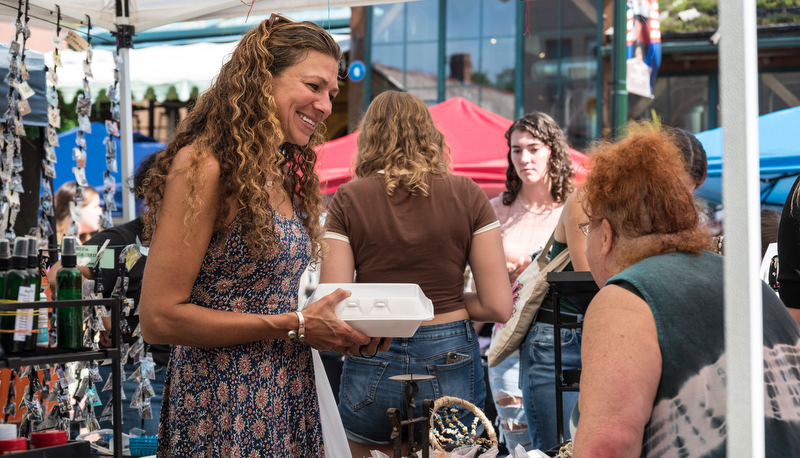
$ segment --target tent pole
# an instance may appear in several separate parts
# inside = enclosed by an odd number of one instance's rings
[[[765,457],[764,402],[763,308],[759,273],[760,249],[758,106],[756,16],[756,6],[753,0],[727,0],[719,3],[720,30],[722,34],[719,47],[721,102],[721,118],[723,122],[723,147],[725,160],[723,170],[723,203],[725,207],[725,246],[731,248],[731,252],[724,260],[724,311],[727,393],[727,456],[744,456],[759,458]]]
[[[121,61],[120,76],[120,87],[119,91],[121,159],[122,193],[122,200],[123,220],[127,222],[135,218],[135,200],[134,193],[129,184],[129,177],[133,176],[133,147],[132,114],[131,80],[130,75],[130,49],[132,45],[133,27],[127,24],[129,18],[119,16],[117,20],[117,46]]]

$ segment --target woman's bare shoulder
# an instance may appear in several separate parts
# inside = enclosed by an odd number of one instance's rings
[[[220,165],[218,160],[214,155],[200,149],[193,144],[189,144],[181,148],[176,154],[170,166],[170,172],[185,172],[190,169],[195,168],[204,172],[207,177],[219,176],[220,170]]]

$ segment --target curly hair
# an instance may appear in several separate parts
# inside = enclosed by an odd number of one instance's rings
[[[544,143],[550,150],[547,173],[552,182],[550,193],[556,203],[563,203],[573,190],[573,179],[575,175],[569,155],[569,150],[565,134],[552,117],[544,113],[533,111],[514,121],[505,134],[509,149],[507,155],[508,166],[506,172],[505,191],[502,199],[503,205],[511,205],[515,200],[522,186],[522,182],[516,171],[512,161],[511,136],[514,131],[527,132]]]
[[[406,188],[411,194],[419,193],[424,196],[428,196],[428,185],[425,180],[427,174],[444,175],[449,173],[449,150],[445,142],[444,136],[435,126],[431,115],[426,105],[417,97],[408,93],[396,91],[386,91],[377,96],[371,103],[362,120],[357,140],[358,150],[355,165],[355,173],[357,177],[365,177],[380,172],[385,174],[386,194],[392,195],[397,187]]]
[[[311,50],[332,57],[340,65],[343,53],[333,38],[314,22],[292,22],[281,17],[278,21],[265,20],[246,33],[208,90],[201,95],[190,112],[182,121],[164,153],[159,155],[146,181],[145,237],[150,237],[157,223],[156,216],[161,206],[168,170],[179,150],[190,144],[194,145],[186,175],[188,190],[186,201],[188,208],[183,220],[187,230],[196,221],[197,207],[204,204],[198,197],[205,175],[202,164],[208,156],[213,156],[219,163],[221,175],[217,222],[220,227],[231,209],[228,202],[234,202],[247,246],[258,256],[270,256],[277,251],[277,233],[269,206],[270,200],[265,187],[268,180],[274,180],[274,186],[282,186],[290,194],[298,214],[311,237],[313,261],[319,261],[325,248],[319,217],[323,209],[319,179],[314,169],[317,160],[314,147],[324,141],[325,127],[320,123],[307,145],[300,146],[285,142],[281,126],[276,114],[277,107],[273,91],[273,80],[290,67],[303,61]]]
[[[710,233],[700,222],[692,195],[684,184],[685,169],[680,150],[666,131],[645,123],[633,123],[628,126],[628,136],[617,143],[600,143],[590,157],[591,165],[590,172],[582,187],[582,205],[591,222],[607,219],[615,233],[633,242],[620,246],[619,261],[625,268],[647,257],[673,250],[690,253],[699,253],[710,245]]]

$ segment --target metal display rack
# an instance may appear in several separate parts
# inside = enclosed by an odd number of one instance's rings
[[[582,322],[561,322],[560,317],[561,306],[560,301],[562,297],[567,297],[577,307],[584,312],[593,297],[599,289],[590,272],[561,271],[563,272],[549,272],[546,279],[554,291],[553,298],[554,318],[553,322],[554,344],[557,429],[558,443],[564,443],[563,416],[563,392],[576,392],[580,390],[580,369],[570,370],[562,370],[560,329],[565,328],[582,328]]]
[[[68,362],[112,359],[112,387],[113,443],[114,457],[122,457],[122,435],[121,422],[122,414],[120,393],[121,389],[121,378],[120,361],[122,357],[119,332],[111,332],[112,347],[94,351],[89,349],[79,350],[72,350],[53,348],[40,348],[35,351],[9,355],[0,358],[0,368],[19,369],[24,366],[64,363]],[[0,311],[12,311],[22,308],[34,309],[45,308],[103,306],[111,310],[112,323],[116,326],[120,320],[120,302],[118,298],[67,301],[21,302],[0,303]],[[98,456],[90,453],[89,441],[71,441],[64,445],[13,453],[21,458],[48,458],[53,457],[64,458]]]

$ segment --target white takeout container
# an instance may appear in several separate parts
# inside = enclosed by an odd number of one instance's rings
[[[420,287],[416,284],[384,283],[324,283],[318,285],[314,293],[308,300],[308,305],[340,288],[351,292],[351,296],[336,304],[335,313],[356,330],[370,337],[412,337],[422,321],[428,321],[434,318],[432,301],[426,297]]]

